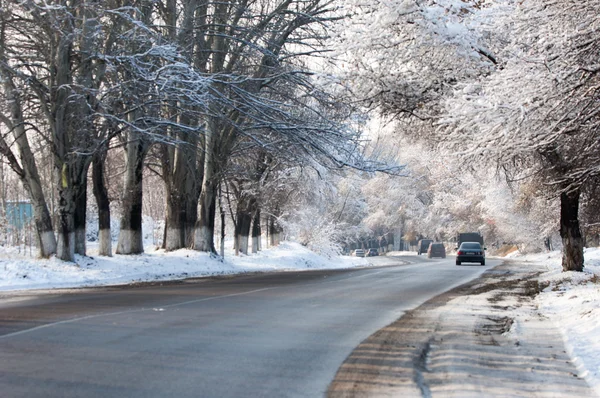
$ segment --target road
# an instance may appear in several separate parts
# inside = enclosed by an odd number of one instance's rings
[[[454,259],[430,259],[404,256],[369,258],[374,267],[344,270],[276,273],[190,280],[180,283],[151,286],[109,288],[38,294],[4,294],[0,299],[0,389],[2,397],[168,397],[322,397],[346,357],[367,337],[434,296],[469,281],[501,261],[488,259],[487,266],[472,265],[454,266]]]
[[[547,264],[509,260],[485,272],[481,277],[435,297],[365,339],[343,363],[330,387],[326,398],[393,397],[446,398],[485,398],[525,397],[529,398],[570,397],[599,397],[597,393],[585,377],[594,371],[585,367],[581,359],[573,356],[565,345],[564,336],[558,325],[539,311],[536,297],[539,292],[539,275],[548,271]]]

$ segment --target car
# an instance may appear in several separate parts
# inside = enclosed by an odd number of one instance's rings
[[[418,255],[424,254],[427,253],[427,252],[429,245],[434,241],[431,239],[422,239],[418,241],[417,249],[418,247]]]
[[[371,248],[366,251],[366,256],[369,257],[374,256],[378,256],[378,250],[374,248]]]
[[[486,248],[481,246],[480,242],[464,242],[457,248],[456,259],[456,265],[460,265],[464,262],[477,262],[481,264],[481,265],[485,265],[485,252]]]
[[[356,257],[365,257],[365,251],[362,249],[355,249],[353,255]]]
[[[432,258],[437,257],[446,258],[446,250],[444,244],[438,242],[434,242],[429,245],[429,247],[427,251],[427,256],[428,258]]]

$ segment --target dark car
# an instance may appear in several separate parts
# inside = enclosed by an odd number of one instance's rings
[[[463,242],[457,250],[456,259],[456,265],[461,265],[462,262],[477,262],[481,264],[481,265],[485,265],[485,252],[486,248],[482,247],[479,242]]]
[[[377,249],[373,248],[371,248],[366,251],[366,256],[369,257],[374,256],[378,256],[378,253]]]
[[[443,243],[442,243],[435,242],[430,244],[428,249],[427,252],[427,256],[428,258],[432,258],[437,257],[446,258],[446,251],[445,247]]]
[[[434,241],[431,239],[422,239],[418,241],[417,249],[418,247],[418,255],[424,254],[427,253],[427,252],[429,245]]]

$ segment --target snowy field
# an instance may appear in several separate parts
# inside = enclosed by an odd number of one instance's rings
[[[15,292],[27,290],[86,287],[153,281],[164,281],[206,276],[225,275],[254,272],[290,271],[368,266],[368,259],[343,256],[328,259],[314,253],[297,243],[285,242],[278,247],[263,250],[259,254],[235,257],[231,251],[226,252],[225,260],[191,250],[182,250],[171,252],[150,249],[143,255],[103,257],[96,256],[97,251],[92,245],[88,251],[89,257],[77,256],[77,263],[65,263],[55,259],[39,260],[13,249],[0,248],[0,292]],[[562,332],[566,346],[580,373],[600,395],[600,249],[585,249],[585,273],[561,272],[561,253],[557,252],[523,256],[512,254],[510,258],[534,264],[545,271],[539,278],[539,283],[543,290],[537,297],[538,310],[552,320]],[[531,314],[514,314],[514,318],[522,318]]]

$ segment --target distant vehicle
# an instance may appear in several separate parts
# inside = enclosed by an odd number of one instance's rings
[[[484,243],[483,236],[478,232],[467,232],[465,233],[459,233],[457,236],[457,247],[460,247],[461,244],[465,242],[477,242],[481,244],[483,247]]]
[[[433,241],[434,240],[428,239],[423,239],[418,241],[418,255],[424,254],[427,253],[429,246]]]
[[[456,261],[456,265],[461,265],[462,262],[478,262],[482,265],[485,265],[485,248],[481,246],[480,242],[464,242],[457,248]]]
[[[367,250],[366,255],[368,257],[374,256],[378,256],[378,252],[377,249],[373,248],[371,248]]]
[[[354,249],[353,255],[356,257],[365,257],[365,251],[362,249],[356,249],[355,251]]]
[[[429,247],[427,251],[427,256],[428,258],[432,258],[437,257],[446,258],[446,250],[444,244],[438,242],[434,242],[429,245]]]

